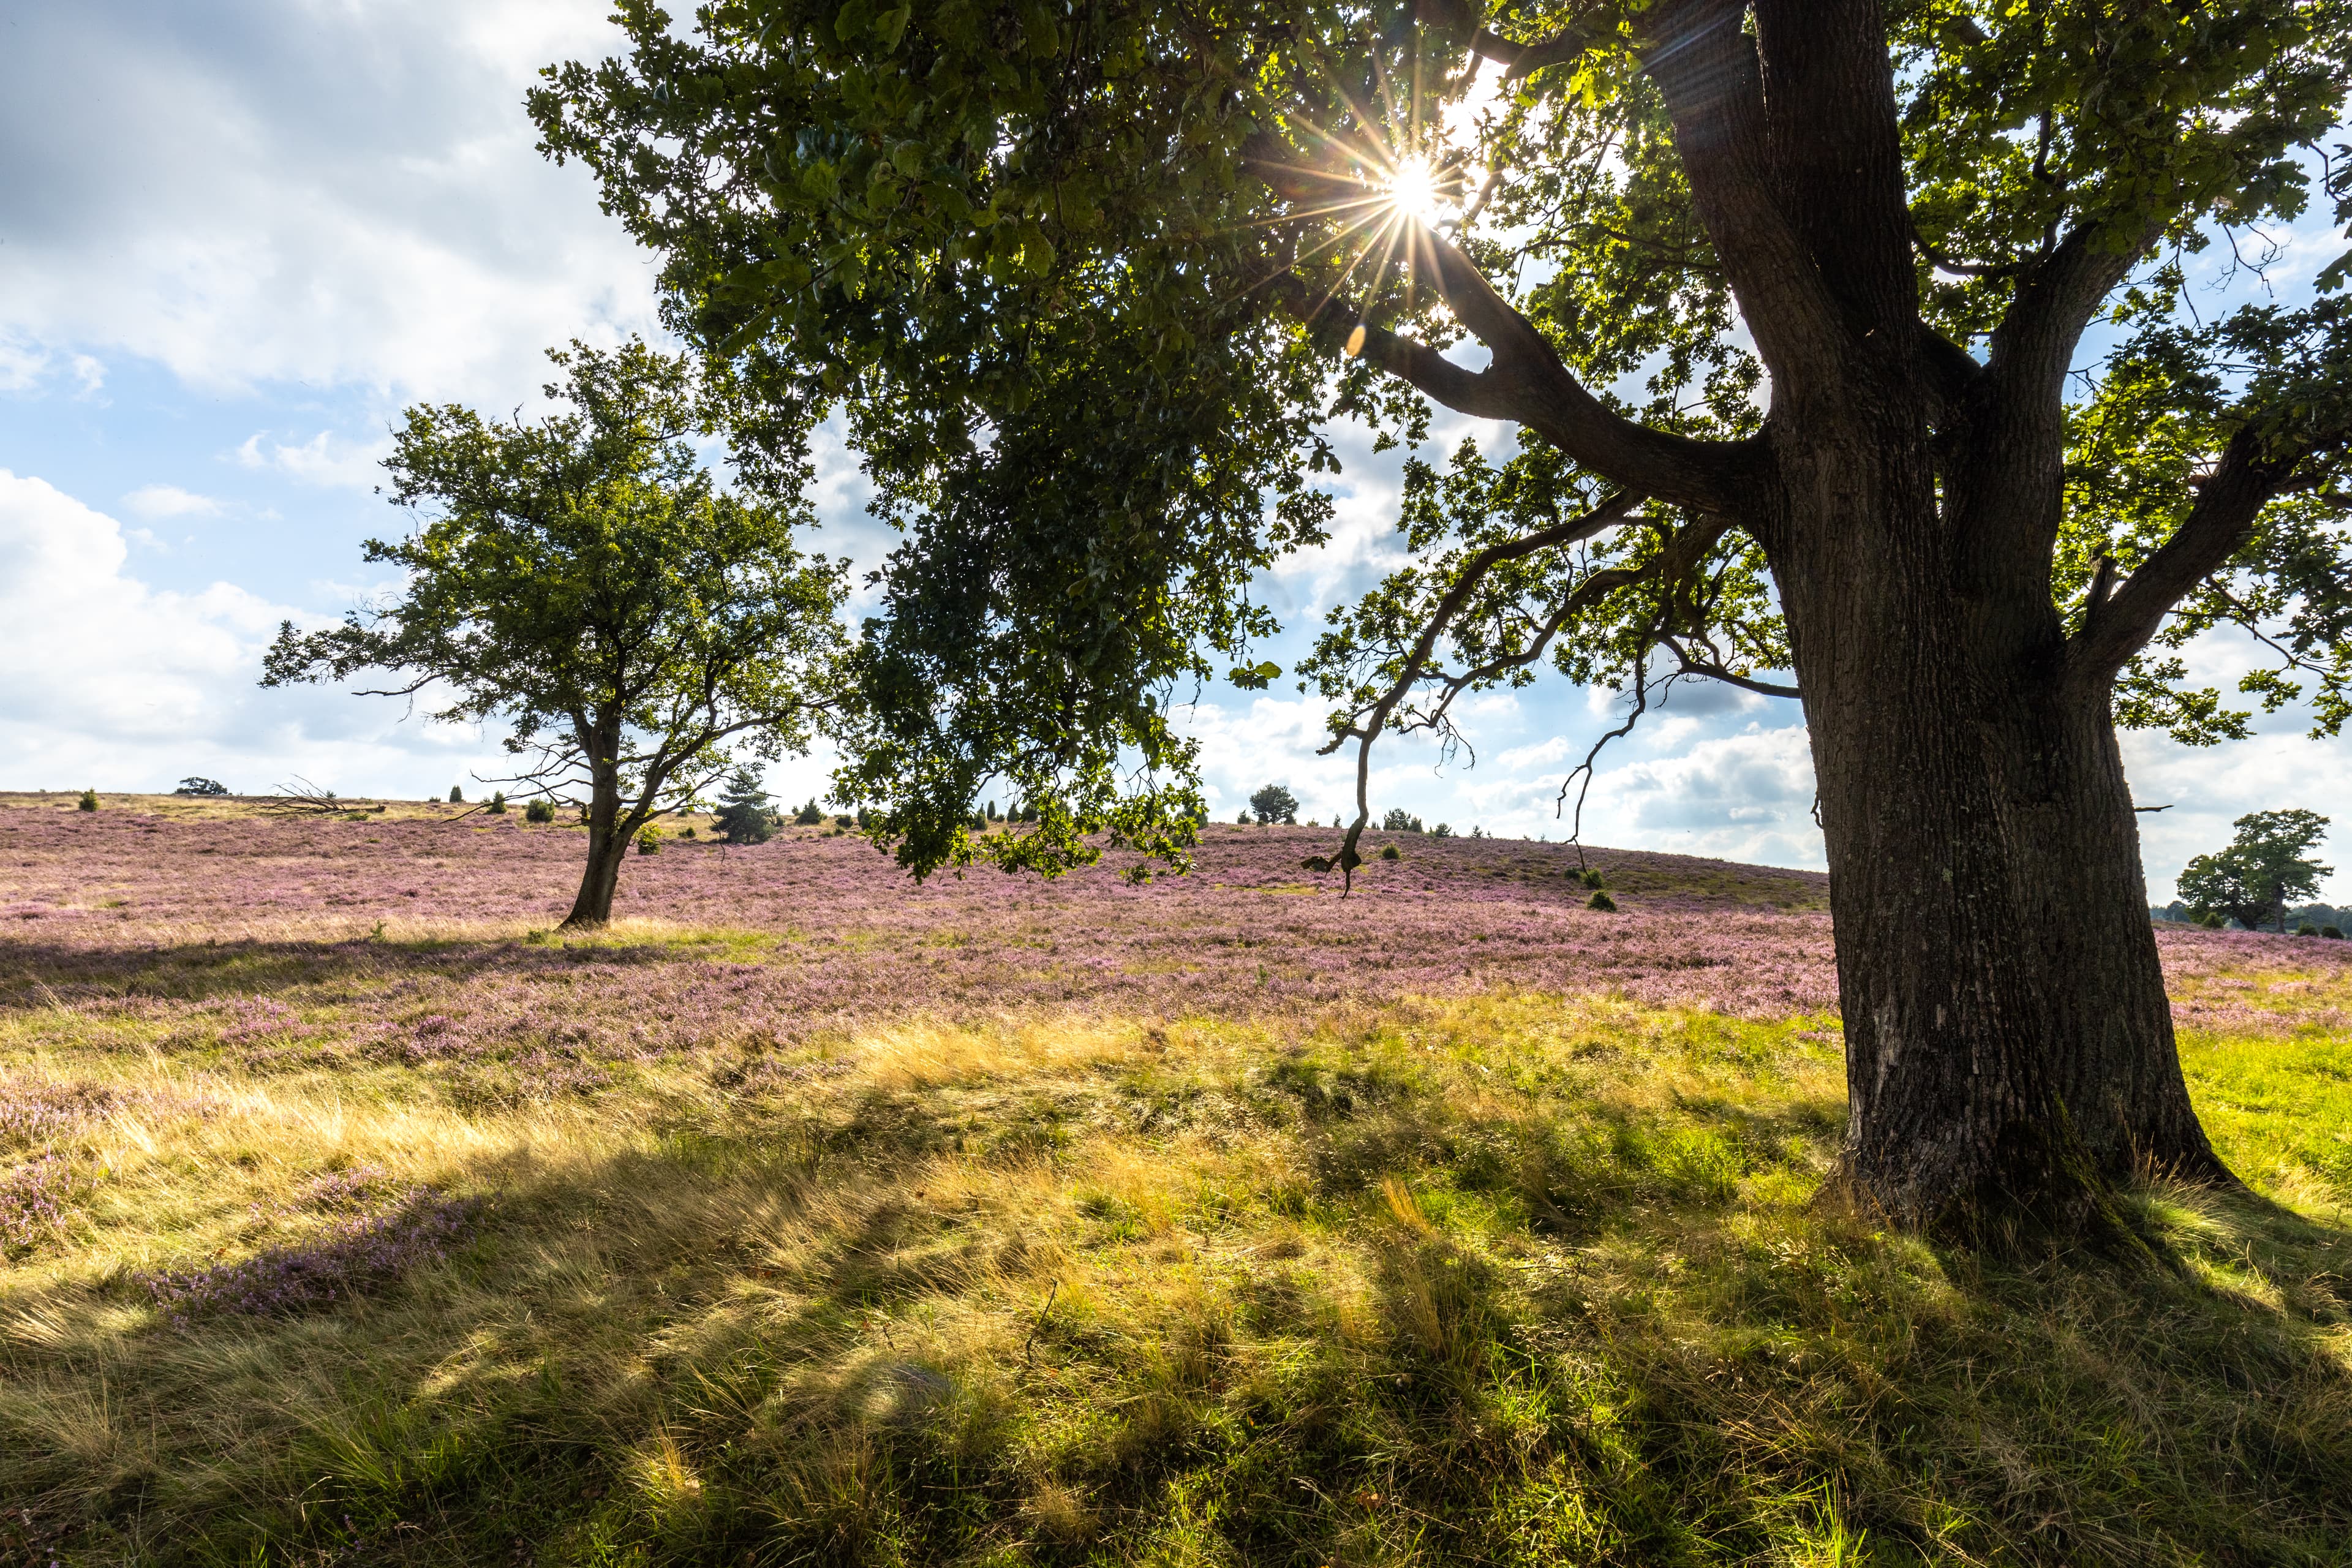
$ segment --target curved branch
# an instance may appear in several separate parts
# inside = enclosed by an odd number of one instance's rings
[[[1735,673],[1715,663],[1693,658],[1672,636],[1663,636],[1657,640],[1678,657],[1679,668],[1673,674],[1686,677],[1701,677],[1720,681],[1759,695],[1772,698],[1802,699],[1800,688],[1764,681]]]
[[[1545,38],[1526,42],[1508,40],[1482,25],[1483,6],[1463,0],[1421,0],[1416,8],[1418,20],[1434,20],[1457,34],[1467,34],[1466,47],[1477,56],[1505,65],[1503,80],[1507,84],[1550,66],[1575,60],[1614,30],[1609,21],[1580,22]]]
[[[2081,629],[2066,645],[2068,676],[2074,681],[2105,684],[2158,632],[2169,610],[2200,581],[2224,566],[2251,536],[2260,510],[2284,487],[2302,454],[2281,457],[2266,454],[2264,439],[2250,423],[2234,435],[2182,523],[2112,595],[2088,605]]]
[[[1708,442],[1652,429],[1612,412],[1574,378],[1539,331],[1496,292],[1472,262],[1449,242],[1423,229],[1415,242],[1433,252],[1434,265],[1414,269],[1494,354],[1489,368],[1476,372],[1453,363],[1435,348],[1376,325],[1352,302],[1316,292],[1302,279],[1287,272],[1267,282],[1264,289],[1303,324],[1344,326],[1349,351],[1456,412],[1523,425],[1582,465],[1630,489],[1704,511],[1729,511],[1748,466],[1761,449],[1756,442]]]
[[[2120,283],[2162,232],[2161,224],[2150,220],[2126,233],[2109,225],[2086,224],[2065,237],[2031,269],[1993,335],[1987,369],[2016,391],[2044,399],[2059,395],[2079,340],[2102,300]]]

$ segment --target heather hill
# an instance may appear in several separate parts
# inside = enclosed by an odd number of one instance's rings
[[[1815,1200],[1843,1125],[1835,981],[1819,877],[1679,858],[1592,850],[1618,910],[1592,910],[1562,846],[1399,835],[1350,893],[1298,866],[1332,831],[1212,826],[1192,875],[1131,886],[1115,862],[1048,884],[982,869],[913,886],[864,840],[821,826],[740,850],[673,836],[625,868],[615,927],[592,939],[551,933],[579,872],[578,833],[436,804],[273,816],[256,802],[0,796],[0,1548],[36,1562],[740,1563],[2336,1563],[2351,1531],[2352,943],[2178,929],[2159,936],[2198,1110],[2252,1194],[2154,1184],[2127,1193],[2131,1258],[1935,1247]]]

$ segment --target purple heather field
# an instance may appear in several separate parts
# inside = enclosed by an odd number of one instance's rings
[[[803,831],[740,850],[680,841],[626,863],[612,939],[560,945],[533,940],[568,908],[583,851],[577,831],[497,818],[288,819],[59,809],[57,802],[0,805],[0,1004],[67,1006],[160,1027],[165,1042],[217,1044],[254,1066],[293,1062],[329,1046],[410,1064],[488,1056],[593,1088],[596,1061],[720,1045],[799,1045],[918,1015],[966,1020],[1074,1011],[1140,1017],[1275,1016],[1512,986],[1767,1017],[1833,1012],[1836,986],[1822,875],[1648,853],[1588,850],[1621,909],[1586,910],[1573,847],[1521,841],[1394,836],[1404,858],[1367,863],[1351,895],[1298,863],[1338,840],[1335,829],[1210,826],[1190,874],[1129,885],[1120,858],[1051,883],[982,868],[916,885],[862,837]],[[2266,1011],[2261,971],[2352,973],[2352,943],[2168,929],[2159,935],[2181,1022],[2242,1030],[2343,1021]]]

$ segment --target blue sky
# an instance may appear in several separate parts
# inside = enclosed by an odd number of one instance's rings
[[[0,694],[0,788],[159,789],[193,772],[257,793],[299,775],[347,794],[426,795],[497,769],[496,737],[402,721],[397,704],[330,690],[264,691],[255,686],[261,647],[281,617],[322,621],[369,590],[359,541],[401,521],[371,489],[396,410],[418,399],[505,408],[535,401],[547,345],[653,331],[652,266],[597,209],[588,176],[542,162],[520,103],[538,65],[609,47],[602,5],[535,0],[103,0],[7,9],[0,23],[0,611],[13,676]],[[1690,687],[1608,758],[1587,812],[1589,840],[1803,866],[1822,864],[1801,718],[1793,703]],[[1552,805],[1562,775],[1612,718],[1607,697],[1552,683],[1476,700],[1466,714],[1476,765],[1402,742],[1377,755],[1372,803],[1488,831],[1561,836]],[[2310,742],[2293,711],[2263,720],[2258,740],[2200,752],[2140,735],[2125,742],[2137,798],[2175,808],[2143,820],[2152,889],[2160,901],[2185,858],[2227,840],[2229,818],[2253,808],[2302,805],[2339,817],[2332,900],[2352,900],[2352,742]],[[1317,756],[1321,710],[1281,682],[1267,694],[1213,689],[1192,716],[1220,816],[1267,780],[1286,782],[1326,821],[1350,799],[1350,763]],[[1357,446],[1335,490],[1341,525],[1329,546],[1288,563],[1261,587],[1291,630],[1269,656],[1295,658],[1329,605],[1392,563],[1396,462]],[[867,554],[877,543],[853,460],[834,449],[820,475],[827,548]],[[2334,249],[2315,225],[2294,236],[2281,279],[2290,290]],[[823,786],[824,758],[779,766],[773,784],[796,799]],[[2234,675],[2247,652],[2221,638],[2196,651],[2200,667]],[[1441,447],[1468,433],[1497,446],[1498,430],[1441,419]]]

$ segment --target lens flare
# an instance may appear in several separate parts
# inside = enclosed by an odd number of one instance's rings
[[[1415,156],[1402,161],[1384,182],[1389,205],[1403,216],[1424,225],[1435,225],[1444,207],[1437,172],[1428,160]]]

